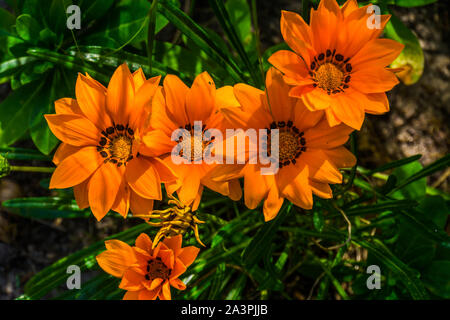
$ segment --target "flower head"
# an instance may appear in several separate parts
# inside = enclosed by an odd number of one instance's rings
[[[102,219],[110,209],[126,217],[129,209],[134,213],[146,214],[152,210],[154,199],[161,199],[161,183],[176,180],[173,172],[158,158],[140,154],[141,137],[145,133],[153,95],[158,87],[160,76],[146,80],[141,68],[132,74],[124,63],[116,69],[107,88],[89,76],[79,74],[76,85],[76,99],[66,98],[55,101],[56,114],[45,115],[48,125],[55,136],[63,142],[56,152],[53,160],[57,167],[50,180],[50,188],[64,188],[73,187],[76,200],[80,208],[90,207],[97,220]]]
[[[294,12],[282,11],[281,22],[281,31],[284,39],[293,51],[283,50],[276,52],[269,58],[269,62],[284,74],[285,81],[294,87],[289,92],[290,96],[300,98],[310,111],[324,110],[329,124],[333,126],[342,122],[355,129],[360,130],[366,113],[379,114],[389,111],[389,105],[385,92],[392,89],[399,81],[392,71],[386,67],[399,55],[404,46],[396,41],[378,38],[389,19],[390,15],[381,15],[379,26],[372,24],[371,12],[367,6],[359,8],[356,0],[348,0],[341,9],[335,0],[321,0],[317,10],[311,10],[310,26],[306,24],[302,17]]]
[[[338,168],[353,166],[356,162],[354,155],[342,146],[347,140],[352,129],[342,123],[333,127],[329,126],[323,112],[312,112],[304,105],[302,101],[288,96],[289,86],[284,81],[281,73],[272,68],[267,72],[266,81],[266,92],[244,84],[238,84],[234,86],[234,94],[242,106],[238,108],[224,108],[220,111],[236,128],[278,130],[279,134],[279,169],[277,173],[269,175],[261,175],[261,169],[263,165],[259,163],[253,164],[249,162],[245,164],[223,165],[215,169],[212,173],[213,179],[219,181],[244,177],[244,197],[246,206],[253,210],[264,199],[263,211],[266,221],[273,219],[277,214],[285,198],[302,208],[311,209],[313,204],[313,194],[323,198],[332,198],[332,191],[328,183],[342,183],[342,176]],[[268,138],[267,145],[267,151],[272,150],[272,141]],[[249,145],[250,151],[255,146]]]
[[[223,117],[218,111],[221,107],[237,104],[232,93],[232,87],[224,87],[216,90],[214,82],[207,72],[203,72],[196,77],[190,89],[176,75],[167,75],[164,80],[162,89],[157,91],[153,103],[150,124],[152,130],[142,137],[145,147],[141,150],[141,154],[160,156],[169,165],[179,178],[177,181],[166,183],[166,188],[169,195],[176,191],[181,202],[195,211],[199,204],[204,186],[231,198],[237,201],[241,196],[241,189],[238,181],[220,182],[211,180],[208,174],[217,164],[205,161],[204,156],[207,147],[212,148],[215,142],[215,136],[207,137],[205,133],[209,129],[219,130],[222,134],[225,128]],[[175,146],[184,146],[188,144],[192,147],[189,155],[181,152],[177,155],[172,155],[172,151]],[[177,141],[172,140],[172,134],[180,128],[188,134],[179,137]],[[201,122],[202,126],[198,130],[201,134],[196,134],[196,122]],[[172,158],[180,160],[177,164],[173,162]],[[197,144],[201,148],[196,148]]]
[[[125,300],[153,300],[158,297],[162,300],[171,300],[171,286],[179,290],[183,290],[187,287],[179,278],[193,262],[198,255],[199,249],[193,246],[181,247],[182,243],[182,235],[164,239],[152,250],[152,242],[147,234],[141,233],[136,240],[135,246],[131,247],[126,243],[119,240],[109,240],[104,243],[107,250],[97,256],[96,258],[99,265],[104,271],[114,276],[123,279],[118,287],[127,291],[123,298]]]

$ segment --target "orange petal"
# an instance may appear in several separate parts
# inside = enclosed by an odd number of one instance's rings
[[[364,108],[365,112],[372,114],[381,114],[385,113],[389,111],[389,102],[385,93],[374,93],[370,94],[364,95],[366,99],[363,103]]]
[[[271,112],[275,121],[286,121],[290,120],[293,116],[293,109],[296,103],[297,99],[289,97],[288,93],[291,87],[284,82],[282,74],[274,68],[270,68],[266,75],[266,85],[267,95],[270,107]]]
[[[197,197],[200,186],[200,176],[199,171],[196,165],[183,164],[173,167],[178,176],[182,179],[183,182],[177,192],[180,200],[182,202],[186,205],[190,205]],[[179,168],[181,168],[184,167],[180,174]]]
[[[135,245],[139,248],[143,249],[145,251],[150,252],[148,253],[152,252],[152,241],[149,236],[145,233],[141,233],[137,238],[135,242]]]
[[[66,143],[61,143],[57,149],[52,160],[55,165],[57,165],[66,158],[82,148],[81,147],[73,146]]]
[[[183,263],[186,267],[189,267],[195,260],[200,250],[199,248],[193,246],[189,246],[181,249],[181,251],[178,256],[178,257]]]
[[[134,72],[132,74],[135,91],[137,92],[142,85],[143,85],[146,80],[146,77],[141,67]]]
[[[166,135],[167,134],[162,131],[158,129],[156,130],[148,130],[142,138],[144,145],[139,151],[141,153],[147,156],[151,157],[155,157],[160,156],[167,153],[170,153],[177,144],[176,142],[171,140],[171,137]]]
[[[162,285],[162,289],[161,292],[159,296],[161,300],[171,300],[170,284],[169,281],[167,281]]]
[[[273,54],[268,60],[272,65],[283,73],[290,80],[287,80],[289,84],[295,84],[296,82],[304,80],[305,78],[309,78],[308,70],[304,62],[296,53],[286,50],[279,50]]]
[[[205,122],[209,117],[215,110],[215,98],[216,90],[214,82],[210,75],[205,71],[198,75],[195,79],[190,89],[186,95],[186,110],[189,121],[193,126],[194,121],[201,121]]]
[[[139,300],[156,300],[156,299],[160,293],[161,289],[160,287],[159,287],[154,290],[151,291],[147,290],[141,290],[139,293]]]
[[[240,183],[238,179],[234,179],[234,180],[229,181],[229,189],[230,191],[229,196],[231,200],[235,201],[239,201],[242,197],[242,189]]]
[[[126,64],[124,63],[117,68],[112,76],[107,89],[106,102],[107,111],[113,121],[117,124],[121,124],[125,125],[129,120],[129,116],[132,112],[134,95],[134,87],[133,78]]]
[[[158,174],[153,166],[151,162],[144,157],[138,157],[128,162],[126,169],[126,176],[128,183],[135,192],[142,197],[149,199],[154,199],[161,200],[161,193],[160,180]]]
[[[215,100],[216,106],[217,109],[235,107],[239,107],[240,105],[238,101],[234,95],[234,91],[232,86],[225,86],[216,90]]]
[[[272,120],[269,110],[265,109],[266,101],[266,95],[264,91],[245,84],[238,84],[234,86],[234,93],[241,106],[243,112],[234,114],[244,120],[243,126],[237,117],[230,118],[231,123],[237,128],[265,128]],[[228,115],[233,110],[238,109],[236,108],[221,109],[226,110]]]
[[[271,187],[264,202],[263,208],[264,218],[266,222],[271,220],[275,218],[279,211],[284,201],[284,199],[279,192],[277,185],[273,182]],[[274,176],[271,176],[270,179],[274,180]]]
[[[130,207],[130,189],[124,178],[122,181],[114,203],[113,204],[111,208],[113,211],[117,212],[125,218],[126,218]]]
[[[129,117],[129,126],[132,128],[142,128],[146,121],[148,116],[151,111],[151,105],[155,94],[158,88],[161,76],[157,76],[144,81],[138,90],[136,87],[136,93],[134,98],[133,107],[130,112]]]
[[[365,115],[364,111],[363,106],[360,101],[357,100],[353,94],[350,93],[346,94],[341,94],[336,97],[334,101],[332,109],[335,117],[346,124],[350,127],[359,131],[364,121]]]
[[[310,57],[309,52],[311,48],[311,43],[310,28],[305,22],[301,16],[293,12],[286,11],[282,10],[281,14],[280,26],[282,35],[285,41],[289,46],[292,49],[297,53],[302,56],[305,61],[308,66],[310,62]]]
[[[177,279],[173,279],[169,280],[170,285],[179,290],[185,290],[186,288],[186,286],[180,279],[176,278]]]
[[[323,151],[326,156],[330,162],[331,162],[338,168],[348,168],[353,167],[356,163],[356,158],[353,153],[352,153],[344,147],[337,147],[339,148],[329,149],[324,149]]]
[[[282,191],[282,195],[297,206],[308,210],[312,208],[313,202],[312,192],[307,179],[306,175],[299,175]]]
[[[353,129],[344,124],[339,125],[332,127],[329,126],[326,119],[322,119],[316,126],[305,131],[305,138],[308,148],[323,149],[331,149],[342,145],[348,140],[349,136]]]
[[[303,161],[307,166],[309,170],[309,177],[321,182],[328,183],[342,183],[342,175],[332,162],[328,159],[324,151],[320,150],[309,149],[308,151],[300,155],[299,161]]]
[[[322,119],[324,115],[324,111],[310,111],[300,99],[296,103],[294,110],[295,117],[294,115],[294,124],[299,130],[303,131],[309,128],[313,127]]]
[[[177,257],[181,249],[182,241],[182,236],[180,235],[176,235],[178,236],[168,237],[170,238],[165,238],[163,242],[168,248],[174,251],[175,258],[176,257]]]
[[[261,201],[262,199],[266,197],[269,191],[266,181],[259,171],[261,169],[255,165],[247,165],[244,170],[244,199],[246,206],[250,209],[255,209]]]
[[[82,209],[89,207],[88,194],[88,187],[89,179],[86,179],[85,181],[73,187],[74,195],[76,201],[79,208]]]
[[[138,291],[144,288],[142,282],[146,280],[145,279],[143,275],[138,273],[131,268],[129,268],[124,272],[121,283],[119,284],[119,288],[122,289],[127,290]]]
[[[103,130],[112,125],[111,119],[106,112],[106,91],[104,87],[94,80],[79,73],[76,85],[76,95],[78,104],[86,118],[96,125],[98,129]]]
[[[154,200],[152,199],[147,199],[142,197],[137,194],[132,190],[131,189],[130,200],[130,210],[132,211],[133,215],[145,215],[150,214],[150,213],[153,209]]]
[[[112,207],[117,196],[123,177],[123,171],[115,165],[108,162],[101,165],[97,171],[92,176],[90,181],[88,197],[92,212],[99,222],[104,216],[105,216]]]
[[[75,114],[83,116],[83,114],[76,100],[71,98],[62,98],[55,101],[55,112],[58,114]]]
[[[347,0],[344,4],[341,9],[342,15],[343,13],[344,18],[346,17],[352,12],[359,8],[358,4],[356,0]]]
[[[396,41],[389,39],[375,39],[370,41],[360,50],[355,55],[351,60],[351,64],[354,72],[368,68],[379,67],[385,67],[393,62],[398,55],[400,54],[404,47],[404,45]]]
[[[84,147],[63,160],[56,168],[50,180],[50,188],[63,189],[77,185],[84,181],[98,168],[103,161],[102,157],[100,156],[95,147]]]
[[[166,161],[161,160],[160,158],[155,157],[150,159],[149,159],[156,171],[157,172],[161,182],[165,183],[177,180],[177,176],[174,170],[168,165]]]
[[[136,258],[132,249],[128,244],[119,240],[108,240],[104,242],[107,250],[98,255],[96,259],[100,267],[106,272],[116,277],[122,277],[126,269],[136,262]]]
[[[123,299],[124,300],[139,300],[139,295],[141,291],[127,291],[124,296]],[[144,291],[143,289],[142,291]]]
[[[53,134],[60,140],[71,145],[80,146],[97,145],[100,138],[100,132],[94,124],[84,117],[76,114],[54,114],[50,115],[44,115]]]
[[[325,199],[329,199],[333,198],[332,191],[330,187],[327,183],[316,182],[316,181],[310,179],[309,182],[309,184],[313,193],[318,196]]]
[[[332,103],[332,99],[326,92],[319,88],[315,88],[314,90],[308,92],[304,92],[301,97],[303,102],[309,110],[314,111],[322,110],[328,108]]]
[[[393,72],[390,71],[383,68],[370,68],[354,72],[351,77],[351,88],[354,88],[361,92],[366,93],[378,93],[385,92],[390,90],[400,82]]]
[[[177,76],[168,74],[164,79],[163,85],[164,89],[164,94],[166,101],[166,111],[169,117],[179,126],[183,126],[189,123],[189,121],[186,112],[186,97],[189,89]]]

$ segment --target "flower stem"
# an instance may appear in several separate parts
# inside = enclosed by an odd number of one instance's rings
[[[43,167],[25,166],[11,166],[10,169],[12,171],[30,172],[34,172],[51,173],[55,170],[55,168],[49,167]]]

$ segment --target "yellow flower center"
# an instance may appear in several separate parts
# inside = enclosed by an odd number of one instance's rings
[[[297,127],[292,124],[294,123],[290,120],[286,122],[285,121],[273,122],[270,125],[270,129],[267,129],[270,134],[270,130],[277,129],[279,130],[279,141],[278,145],[279,159],[279,167],[281,168],[290,164],[295,164],[298,158],[302,153],[306,151],[306,141],[304,137],[304,132],[300,131]],[[268,137],[269,154],[271,153],[272,147],[270,135]]]
[[[317,86],[327,91],[333,91],[339,87],[342,83],[344,74],[337,66],[332,63],[326,63],[320,66],[319,66],[315,74],[315,78],[317,81]]]
[[[127,136],[118,136],[117,137],[113,139],[112,144],[110,148],[111,154],[112,156],[121,160],[126,160],[131,155],[132,147],[132,139]]]
[[[179,155],[192,162],[197,161],[201,161],[203,158],[204,151],[207,146],[212,143],[215,137],[213,135],[209,141],[204,141],[204,134],[206,126],[203,124],[201,135],[196,135],[193,126],[190,124],[186,124],[185,129],[191,134],[184,136],[180,137],[178,140],[180,151]],[[190,157],[184,154],[183,150],[189,150],[190,147]]]
[[[310,71],[309,72],[311,79],[315,82],[312,86],[318,87],[326,91],[328,95],[342,92],[349,87],[349,83],[351,80],[352,66],[349,62],[350,58],[346,58],[341,54],[336,52],[336,50],[327,49],[326,51],[315,56],[309,67]]]
[[[160,260],[162,259],[158,257],[155,259],[149,260],[147,264],[147,268],[146,269],[147,273],[145,276],[146,280],[153,280],[157,278],[160,278],[164,280],[169,279],[171,273],[171,269],[170,269]]]
[[[282,163],[286,160],[290,160],[294,159],[297,153],[299,145],[299,142],[297,138],[292,132],[288,131],[284,132],[280,132],[279,137],[279,159]]]
[[[110,162],[119,166],[124,165],[133,158],[132,147],[133,149],[134,131],[128,127],[128,123],[126,126],[119,124],[114,126],[109,127],[101,132],[102,135],[99,141],[99,145],[97,146],[97,150],[103,158],[105,158],[104,162]],[[136,155],[139,156],[139,153]]]

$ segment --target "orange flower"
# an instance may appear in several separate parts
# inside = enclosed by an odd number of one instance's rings
[[[356,162],[354,155],[342,146],[347,140],[352,129],[343,124],[330,127],[323,112],[311,112],[300,100],[288,96],[289,86],[284,81],[281,73],[272,68],[266,74],[266,92],[257,89],[245,84],[238,84],[234,86],[234,93],[241,106],[240,108],[223,108],[221,111],[225,116],[236,128],[249,129],[279,129],[279,170],[275,174],[267,175],[261,175],[262,164],[227,164],[216,168],[212,174],[214,180],[219,181],[244,177],[244,197],[246,206],[251,209],[256,208],[259,203],[264,200],[263,210],[266,222],[273,219],[277,214],[285,198],[302,208],[311,209],[313,204],[313,194],[323,198],[332,198],[332,191],[328,183],[342,183],[342,176],[338,168],[354,166]],[[266,148],[270,152],[273,148],[269,137]],[[249,150],[255,147],[249,146]]]
[[[181,248],[183,236],[179,235],[171,238],[167,238],[158,244],[156,248],[152,250],[152,242],[147,234],[142,233],[138,237],[133,247],[119,240],[111,240],[104,242],[107,250],[96,257],[99,266],[106,272],[114,276],[123,279],[118,287],[127,291],[123,298],[125,300],[154,300],[158,297],[162,300],[170,300],[171,296],[170,285],[179,290],[183,290],[187,287],[178,277],[185,272],[187,268],[191,265],[198,255],[199,249],[193,246]]]
[[[124,63],[114,73],[107,88],[89,76],[79,74],[76,85],[76,99],[64,98],[55,102],[56,114],[45,115],[48,125],[55,136],[63,142],[56,152],[53,160],[57,167],[50,180],[50,188],[63,188],[74,187],[75,198],[80,208],[90,207],[97,220],[102,219],[110,209],[126,217],[129,209],[135,214],[147,214],[153,209],[153,199],[161,199],[161,190],[160,183],[176,180],[172,172],[159,158],[145,156],[139,153],[141,136],[145,131],[144,127],[148,116],[152,97],[157,89],[160,76],[146,80],[141,68],[132,74]]]
[[[348,0],[341,9],[335,0],[321,0],[317,10],[311,10],[311,25],[307,25],[300,15],[292,12],[282,11],[281,22],[281,31],[285,41],[295,53],[287,50],[278,51],[269,58],[269,62],[283,73],[286,82],[294,87],[289,91],[290,96],[300,98],[311,111],[325,110],[328,122],[332,127],[342,122],[357,130],[361,129],[365,112],[373,114],[381,114],[389,111],[389,105],[385,92],[391,89],[399,82],[393,72],[386,67],[400,54],[404,46],[396,41],[378,38],[391,15],[381,15],[379,28],[373,27],[371,14],[367,12],[368,6],[358,8],[357,0]]]
[[[174,171],[179,178],[176,182],[166,183],[167,192],[171,194],[176,191],[181,202],[195,211],[199,204],[204,186],[236,200],[241,198],[241,189],[238,181],[218,182],[211,180],[208,174],[217,164],[204,162],[203,154],[207,146],[214,142],[214,138],[208,139],[204,136],[204,132],[209,129],[216,129],[225,132],[223,118],[218,109],[225,106],[239,105],[232,94],[232,87],[224,87],[216,90],[214,82],[207,72],[203,72],[195,78],[191,88],[187,87],[176,75],[167,75],[164,80],[162,90],[158,90],[153,101],[152,112],[150,120],[150,125],[153,130],[144,135],[142,140],[145,145],[140,153],[150,156],[163,156],[162,158]],[[178,144],[182,145],[185,143],[191,143],[191,154],[178,156],[181,161],[187,160],[191,163],[173,163],[171,153],[173,148]],[[177,141],[171,140],[172,133],[180,128],[190,131],[190,137],[182,137]],[[194,135],[194,126],[196,121],[201,121],[203,127],[200,128],[201,136]],[[201,153],[195,150],[197,143],[201,148]],[[152,151],[148,148],[155,145]]]

